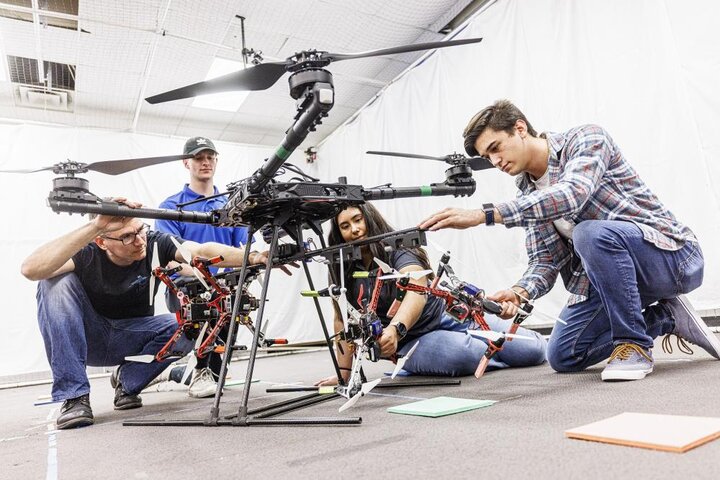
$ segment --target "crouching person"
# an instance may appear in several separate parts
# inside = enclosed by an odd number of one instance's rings
[[[37,293],[38,319],[53,377],[52,400],[64,402],[56,422],[59,430],[92,425],[94,420],[89,400],[90,386],[85,366],[118,366],[111,378],[111,385],[115,388],[114,409],[119,410],[142,407],[142,400],[138,394],[148,383],[166,368],[169,361],[145,363],[126,361],[125,357],[137,355],[155,355],[171,337],[177,327],[175,316],[170,314],[155,315],[150,300],[151,259],[156,248],[160,265],[183,259],[168,234],[151,231],[140,219],[99,215],[83,226],[40,247],[23,262],[22,273],[27,279],[39,281]],[[214,243],[183,242],[184,246],[194,255],[209,258],[222,254],[225,260],[217,266],[241,266],[244,250]],[[181,338],[173,349],[188,353],[192,348],[192,343]],[[264,263],[266,253],[250,255],[250,263]],[[122,199],[115,200],[135,209],[141,205]]]

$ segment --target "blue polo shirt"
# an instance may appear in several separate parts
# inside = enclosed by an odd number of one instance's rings
[[[164,220],[156,220],[155,225],[156,230],[176,235],[183,239],[200,243],[215,242],[236,247],[246,245],[248,238],[248,232],[246,227],[218,227],[206,224]],[[191,190],[186,183],[182,191],[168,198],[160,204],[160,208],[177,210],[177,205],[206,197]],[[182,207],[182,210],[207,212],[221,208],[227,203],[227,197],[222,196],[201,201]],[[215,196],[219,193],[217,187],[213,187]]]

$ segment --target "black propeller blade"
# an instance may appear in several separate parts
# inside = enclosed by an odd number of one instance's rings
[[[326,53],[322,56],[330,61],[335,61],[389,55],[434,49],[476,43],[482,42],[482,38],[471,39],[431,42],[394,47],[351,54],[333,53]]]
[[[256,66],[235,72],[213,79],[200,82],[146,98],[147,103],[155,104],[207,94],[229,91],[250,91],[267,89],[277,82],[286,71],[289,62],[274,62],[270,63],[263,63]]]
[[[149,166],[193,157],[193,155],[185,154],[187,155],[179,155],[141,158],[94,162],[87,165],[87,169],[110,175],[117,175],[141,168]]]
[[[0,173],[32,173],[50,170],[57,174],[78,173],[84,173],[91,170],[110,175],[117,175],[131,171],[140,168],[187,158],[192,158],[194,155],[175,155],[171,156],[151,157],[142,158],[104,161],[87,164],[71,161],[62,162],[51,166],[33,170],[26,169],[16,170],[0,170]]]
[[[415,44],[351,54],[333,53],[318,51],[305,51],[288,58],[285,62],[273,62],[265,63],[216,78],[196,83],[146,98],[149,103],[154,104],[193,97],[201,95],[229,91],[243,91],[264,90],[275,84],[286,71],[296,71],[303,68],[303,62],[309,62],[313,65],[307,68],[321,68],[335,61],[396,54],[462,45],[481,42],[482,38],[469,39]]]
[[[461,154],[452,154],[441,157],[416,154],[395,152],[377,151],[366,151],[367,154],[390,156],[411,158],[435,160],[445,162],[449,164],[453,164],[466,163],[472,170],[477,171],[495,168],[487,158],[478,156],[474,157],[466,157]]]

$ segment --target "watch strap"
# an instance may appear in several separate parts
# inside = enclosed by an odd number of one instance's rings
[[[482,205],[485,216],[485,225],[490,226],[495,225],[494,210],[495,209],[494,204],[490,203],[486,203]]]

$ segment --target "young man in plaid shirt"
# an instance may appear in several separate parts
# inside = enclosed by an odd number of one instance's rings
[[[708,328],[683,295],[701,285],[704,266],[703,254],[693,232],[677,220],[644,183],[606,131],[595,125],[583,125],[561,133],[545,133],[539,136],[521,111],[507,100],[501,100],[482,110],[471,119],[463,134],[467,153],[472,156],[483,155],[496,167],[517,178],[518,194],[517,199],[495,205],[485,204],[478,210],[446,209],[426,219],[420,226],[432,230],[444,228],[466,228],[483,224],[525,228],[529,265],[522,278],[509,289],[499,291],[488,298],[519,304],[521,299],[536,299],[549,292],[560,274],[571,297],[559,316],[568,324],[555,325],[548,346],[548,362],[558,372],[579,371],[609,358],[601,377],[605,381],[642,379],[653,370],[652,341],[660,335],[676,334],[681,349],[688,348],[684,341],[698,345],[720,360],[720,341]],[[515,307],[508,307],[502,316],[507,319],[515,313]]]

